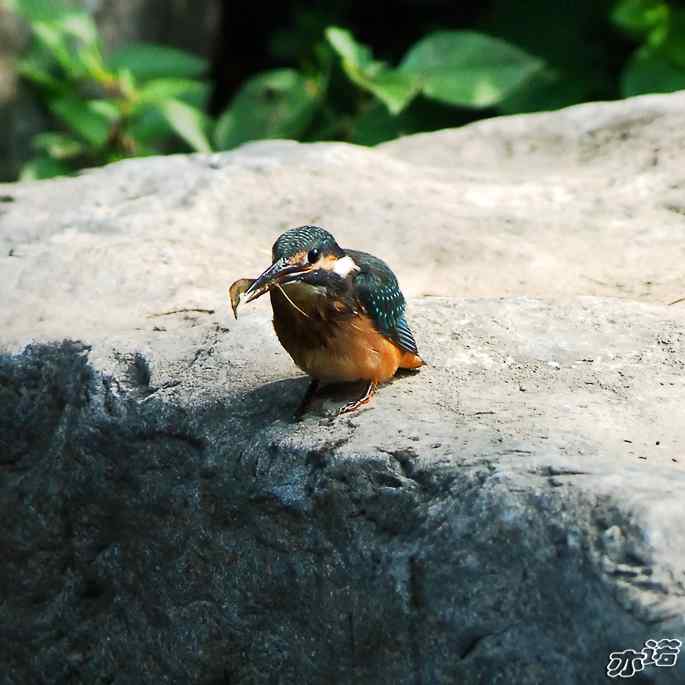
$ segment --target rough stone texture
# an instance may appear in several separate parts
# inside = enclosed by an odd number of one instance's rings
[[[370,150],[343,145],[258,144],[228,154],[126,162],[68,180],[0,187],[0,270],[4,305],[0,310],[0,633],[0,682],[5,683],[450,683],[603,683],[609,651],[640,648],[647,638],[685,638],[685,425],[685,306],[663,304],[685,294],[683,270],[685,220],[677,208],[685,95],[674,95],[487,122],[460,130],[410,138]],[[354,390],[332,388],[300,424],[289,417],[306,383],[274,339],[267,303],[245,306],[237,323],[230,318],[224,289],[236,277],[254,275],[268,260],[271,240],[284,226],[322,222],[346,244],[387,257],[410,295],[410,319],[428,366],[382,387],[370,408],[343,419],[329,416]],[[650,667],[631,683],[683,683],[685,658],[674,669]]]
[[[20,256],[2,263],[10,283],[11,306],[0,310],[0,327],[31,336],[44,329],[52,335],[84,335],[101,328],[104,308],[110,330],[146,325],[146,316],[174,305],[223,309],[226,284],[262,269],[274,238],[283,228],[302,223],[320,223],[331,228],[344,244],[382,254],[392,265],[401,266],[400,281],[409,295],[535,296],[555,299],[581,294],[612,296],[666,303],[685,295],[685,169],[683,165],[685,93],[669,96],[639,98],[626,103],[583,106],[558,113],[498,119],[427,138],[411,138],[373,150],[342,144],[259,143],[217,156],[182,156],[127,162],[54,183],[9,187],[2,192],[15,201],[0,204],[0,255]],[[450,168],[446,137],[459,152]]]

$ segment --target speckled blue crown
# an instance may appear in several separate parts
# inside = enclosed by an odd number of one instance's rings
[[[325,253],[343,253],[332,234],[322,228],[317,226],[306,225],[287,230],[277,239],[272,248],[272,255],[274,260],[292,255],[302,251],[307,251],[315,246],[319,248]]]

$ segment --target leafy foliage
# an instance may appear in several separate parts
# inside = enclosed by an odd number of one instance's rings
[[[249,140],[260,138],[299,138],[311,122],[319,102],[321,87],[316,79],[308,79],[294,69],[280,69],[262,73],[247,82],[233,100],[231,106],[219,119],[215,133],[216,144],[219,148],[229,149]]]
[[[402,72],[413,76],[425,95],[447,104],[474,107],[487,107],[497,104],[522,85],[544,65],[542,61],[532,57],[522,50],[499,39],[469,31],[440,31],[432,34],[421,40],[409,51],[401,65]]]
[[[620,0],[614,8],[611,18],[615,25],[643,44],[633,54],[627,63],[621,78],[621,93],[624,97],[653,92],[670,92],[685,88],[685,9],[679,8],[663,0]]]
[[[270,38],[271,55],[292,66],[259,72],[242,84],[223,113],[215,119],[205,113],[210,89],[206,76],[209,67],[203,58],[167,46],[132,43],[110,54],[104,54],[96,26],[88,13],[72,9],[64,0],[5,0],[9,7],[28,20],[35,40],[19,66],[20,74],[34,86],[59,128],[34,137],[35,158],[23,169],[22,178],[43,178],[126,157],[189,150],[202,152],[231,148],[253,139],[293,138],[305,141],[337,139],[370,145],[408,133],[459,125],[480,116],[553,109],[592,99],[604,99],[685,88],[685,10],[673,0],[580,0],[561,17],[558,5],[547,0],[530,0],[522,17],[520,5],[504,0],[492,0],[476,30],[431,30],[391,61],[380,59],[347,29],[335,25],[346,2],[298,9],[291,29],[279,29]]]
[[[437,103],[478,109],[496,104],[521,87],[543,65],[542,61],[497,38],[468,31],[440,31],[428,35],[411,48],[397,68],[375,59],[370,48],[357,41],[350,31],[332,25],[325,30],[325,44],[319,46],[317,56],[319,63],[314,75],[307,76],[291,69],[265,72],[251,79],[243,86],[219,121],[215,138],[218,147],[224,150],[254,138],[292,137],[308,140],[336,138],[371,144],[422,128],[420,118],[407,110],[420,95]],[[341,90],[345,101],[357,104],[349,115],[336,103]],[[346,80],[343,84],[336,70],[338,65]]]
[[[419,88],[417,79],[410,73],[405,73],[387,67],[384,63],[373,60],[371,49],[357,42],[349,31],[335,27],[330,27],[326,32],[327,40],[341,59],[342,66],[349,79],[360,87],[372,93],[382,102],[386,105],[391,114],[397,114],[402,111],[416,94]]]
[[[22,171],[21,179],[36,179],[69,173],[85,166],[100,164],[129,156],[163,152],[174,137],[183,141],[193,150],[205,152],[211,149],[207,135],[209,124],[203,110],[208,91],[207,84],[198,79],[207,69],[207,64],[199,57],[170,48],[153,45],[131,45],[109,56],[103,55],[97,29],[91,17],[85,12],[72,9],[56,0],[9,0],[11,8],[29,21],[34,39],[30,52],[18,65],[19,72],[36,86],[45,105],[63,127],[63,131],[40,134],[32,141],[37,155]]]

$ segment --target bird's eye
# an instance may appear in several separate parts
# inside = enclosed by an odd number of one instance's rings
[[[313,264],[319,260],[320,256],[320,251],[318,248],[314,247],[309,251],[308,256],[308,263]]]

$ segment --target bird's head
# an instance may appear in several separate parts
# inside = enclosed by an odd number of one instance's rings
[[[354,262],[337,243],[334,237],[323,228],[308,225],[287,230],[275,242],[272,249],[273,262],[254,282],[244,293],[245,303],[256,299],[265,293],[272,287],[298,282],[318,285],[332,279],[344,279],[352,272],[358,270],[358,266]]]

